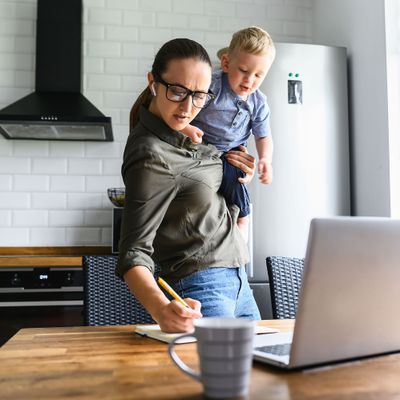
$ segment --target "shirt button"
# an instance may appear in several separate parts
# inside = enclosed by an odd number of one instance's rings
[[[240,111],[239,110],[238,115],[241,115],[243,113]]]
[[[233,126],[236,126],[237,125],[235,121],[233,124]]]
[[[239,106],[242,105],[242,101],[238,101],[238,103],[237,103]]]

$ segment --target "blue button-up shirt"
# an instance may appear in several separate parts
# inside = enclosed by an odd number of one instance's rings
[[[212,83],[210,89],[216,96],[215,100],[205,109],[200,112],[192,123],[204,132],[203,138],[206,142],[215,145],[219,151],[227,151],[242,144],[246,144],[251,132],[257,137],[265,137],[271,134],[270,123],[270,111],[267,102],[266,96],[259,90],[249,95],[248,99],[244,100],[235,93],[230,87],[227,74],[219,70],[213,73]]]

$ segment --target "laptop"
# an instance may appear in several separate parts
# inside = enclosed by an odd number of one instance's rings
[[[253,350],[254,360],[287,369],[307,367],[398,351],[400,350],[400,220],[387,218],[365,217],[337,217],[333,218],[318,218],[311,221],[294,332],[256,336]]]

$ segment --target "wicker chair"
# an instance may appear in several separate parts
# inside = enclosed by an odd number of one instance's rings
[[[297,309],[298,299],[302,278],[304,262],[304,259],[286,257],[272,256],[266,258],[271,293],[272,313],[274,319],[291,319],[295,318]]]
[[[85,324],[90,326],[103,325],[119,325],[141,323],[155,323],[151,317],[143,307],[130,292],[126,284],[115,276],[114,272],[118,257],[116,256],[84,256],[83,260],[85,287],[84,312]]]

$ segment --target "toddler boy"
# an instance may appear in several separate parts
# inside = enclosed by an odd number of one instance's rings
[[[250,212],[250,201],[248,189],[243,183],[244,173],[227,162],[225,156],[229,157],[228,152],[242,145],[246,146],[251,132],[255,137],[258,156],[258,172],[261,183],[268,184],[272,182],[273,176],[272,162],[273,144],[270,128],[270,113],[266,97],[259,89],[271,66],[275,56],[275,47],[269,34],[261,28],[255,27],[249,27],[236,32],[232,37],[229,47],[218,52],[221,63],[221,70],[214,72],[210,89],[215,96],[214,102],[200,112],[192,123],[182,132],[192,139],[193,143],[201,143],[203,134],[206,142],[214,145],[223,153],[221,157],[223,162],[223,178],[220,189],[228,204],[236,204],[240,210],[237,224],[247,241],[248,229],[248,216]]]

